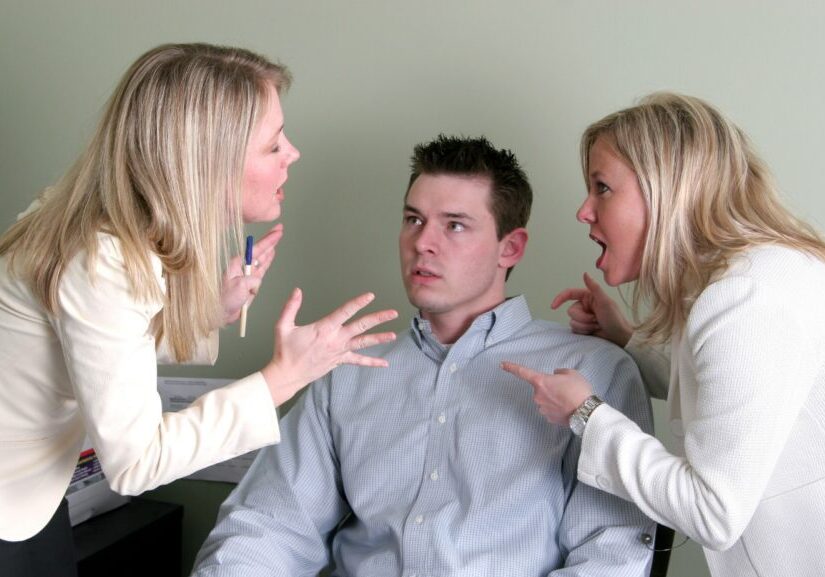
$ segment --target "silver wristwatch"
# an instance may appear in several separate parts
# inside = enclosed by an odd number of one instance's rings
[[[597,395],[591,395],[572,413],[569,419],[569,425],[572,431],[575,435],[580,437],[583,435],[587,421],[594,410],[604,402]]]

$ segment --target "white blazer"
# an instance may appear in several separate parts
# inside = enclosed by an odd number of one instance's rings
[[[4,258],[0,258],[0,502],[0,540],[17,541],[31,537],[46,525],[63,497],[75,467],[86,433],[91,440],[112,489],[124,494],[138,494],[212,464],[280,440],[276,410],[260,372],[204,396],[188,408],[176,413],[162,413],[157,387],[157,355],[150,325],[163,303],[137,301],[132,297],[118,240],[101,233],[93,283],[87,271],[87,257],[85,251],[68,263],[59,287],[59,315],[48,315],[23,282],[10,276]],[[158,284],[165,288],[160,259],[152,258]],[[200,349],[214,360],[217,349],[217,341]]]
[[[682,335],[671,342],[670,355],[636,347],[633,338],[628,346],[653,393],[669,383],[668,404],[671,430],[679,446],[679,454],[670,454],[659,441],[639,430],[634,423],[610,407],[599,407],[586,426],[578,471],[579,480],[635,502],[650,518],[677,529],[703,546],[713,576],[750,577],[822,577],[825,573],[825,326],[825,263],[785,247],[769,246],[748,250],[703,291],[693,306]]]

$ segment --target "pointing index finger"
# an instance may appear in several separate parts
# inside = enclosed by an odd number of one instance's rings
[[[505,361],[500,365],[503,370],[512,374],[515,376],[527,381],[531,384],[534,384],[542,375],[541,373],[518,364]]]
[[[564,303],[568,301],[578,301],[583,299],[587,293],[587,289],[577,288],[568,288],[560,292],[553,300],[550,307],[555,310]]]

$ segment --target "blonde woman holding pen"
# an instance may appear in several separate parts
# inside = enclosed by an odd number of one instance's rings
[[[551,422],[570,427],[583,438],[578,480],[634,502],[648,516],[683,533],[703,546],[711,573],[716,577],[794,576],[821,577],[825,572],[825,406],[825,243],[811,227],[793,216],[782,204],[769,171],[743,132],[708,103],[688,96],[664,93],[651,95],[636,106],[611,114],[585,130],[580,149],[588,194],[576,215],[602,250],[596,263],[609,286],[635,282],[634,311],[645,305],[646,317],[635,327],[625,320],[618,308],[595,281],[586,276],[584,287],[565,290],[554,299],[553,307],[572,300],[569,312],[573,332],[596,335],[623,347],[637,360],[651,395],[667,397],[670,425],[677,446],[673,453],[616,410],[593,396],[591,386],[581,374],[561,367],[551,376],[507,363],[505,369],[531,382],[539,409]]]
[[[86,434],[91,439],[110,485],[118,492],[135,495],[214,463],[280,440],[276,408],[311,381],[342,362],[380,368],[386,362],[358,354],[355,350],[393,339],[393,333],[362,334],[395,316],[395,311],[380,311],[345,324],[373,299],[369,293],[355,298],[325,318],[308,326],[294,325],[302,294],[296,289],[286,303],[275,328],[276,340],[272,361],[251,375],[203,397],[183,412],[162,414],[156,387],[156,362],[213,362],[217,351],[217,329],[238,319],[243,305],[253,298],[274,257],[283,226],[277,225],[254,246],[252,273],[245,277],[239,256],[231,259],[224,275],[220,274],[227,238],[241,247],[243,223],[278,219],[288,168],[300,155],[286,137],[279,95],[290,83],[288,70],[246,50],[199,44],[163,45],[144,54],[130,67],[110,99],[93,140],[68,173],[39,199],[0,239],[0,572],[5,577],[21,575],[74,575],[71,536],[63,498]]]

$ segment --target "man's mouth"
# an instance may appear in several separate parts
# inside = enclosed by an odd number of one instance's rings
[[[417,280],[424,282],[440,278],[440,275],[427,268],[416,267],[412,271],[412,277]]]

